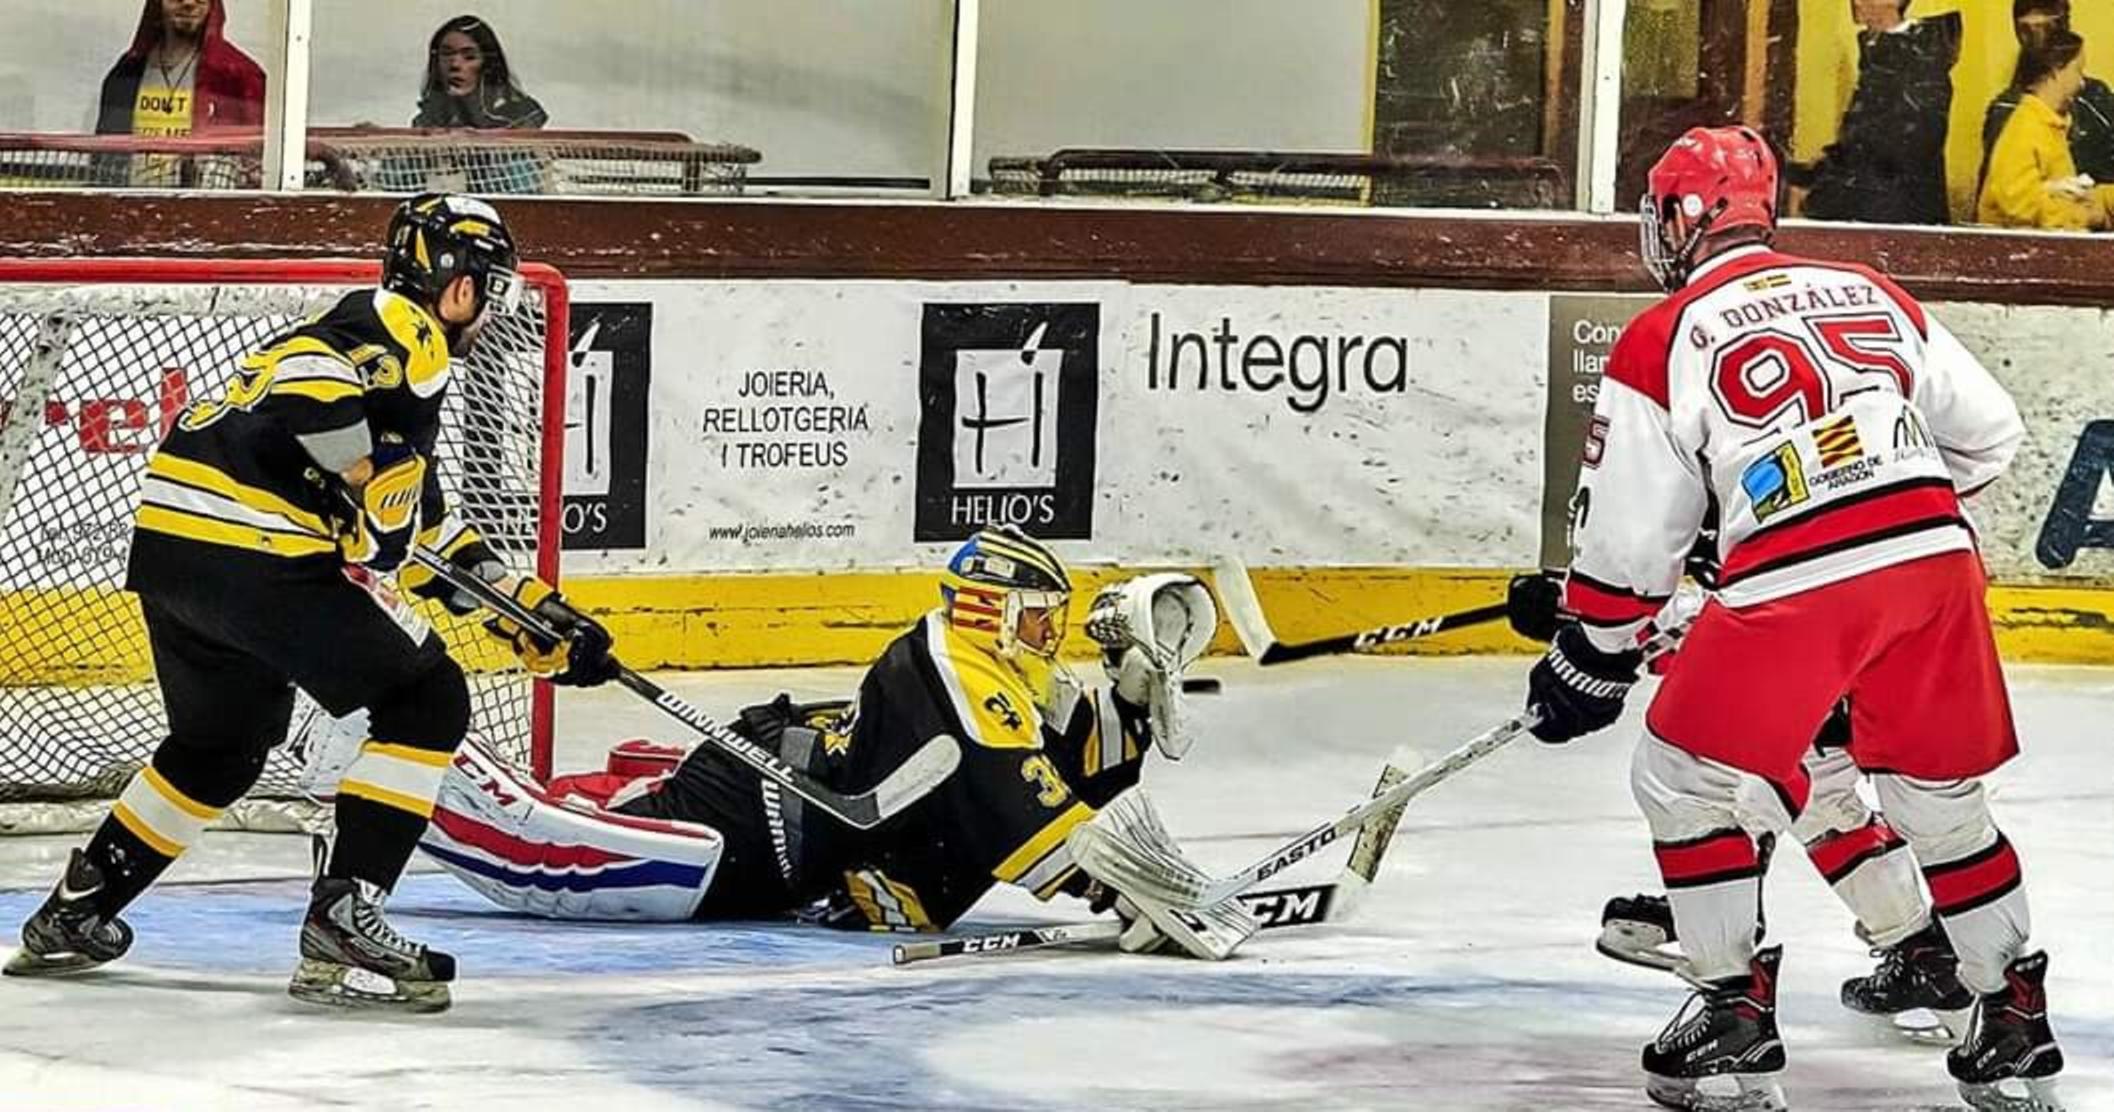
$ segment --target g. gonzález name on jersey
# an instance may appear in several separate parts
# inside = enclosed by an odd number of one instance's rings
[[[329,476],[297,439],[365,425],[371,436],[394,432],[429,460],[432,454],[451,366],[444,329],[426,308],[392,291],[371,289],[352,292],[321,314],[276,336],[245,357],[222,399],[199,403],[181,418],[147,463],[127,584],[137,591],[189,573],[172,552],[237,560],[314,561],[337,559],[332,517],[343,512]],[[437,523],[444,512],[437,476],[428,470],[422,520]]]

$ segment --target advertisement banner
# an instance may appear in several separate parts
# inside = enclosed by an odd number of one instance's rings
[[[2114,314],[2093,308],[1942,303],[1929,308],[2012,394],[2026,426],[2026,436],[2007,474],[1969,503],[1992,578],[2015,583],[2101,583],[2114,576],[2114,381]]]
[[[1534,559],[1542,450],[1533,431],[1542,425],[1546,302],[1539,293],[1139,285],[1131,290],[1120,357],[1109,372],[1102,437],[1103,557],[1199,564],[1227,552],[1261,565],[1331,566],[1389,564],[1435,567],[1514,567]]]
[[[587,305],[652,303],[643,551],[580,548],[568,553],[568,573],[928,567],[955,542],[987,523],[1011,523],[1058,542],[1069,560],[1198,564],[1228,552],[1262,564],[1508,567],[1532,561],[1539,542],[1540,443],[1545,387],[1546,300],[1541,294],[1137,285],[1103,282],[985,283],[747,281],[718,283],[581,282],[575,294]],[[591,473],[571,465],[570,504],[593,489]]]
[[[919,333],[919,416],[914,540],[960,541],[987,524],[1015,524],[1046,540],[1083,540],[1092,537],[1097,399],[1102,367],[1100,340],[1103,305],[1089,301],[1062,303],[924,303]]]
[[[571,312],[564,445],[563,547],[567,549],[639,549],[645,546],[647,467],[653,436],[648,416],[653,354],[653,307],[650,302],[574,303]]]
[[[1629,320],[1656,300],[1648,295],[1550,294],[1547,339],[1548,397],[1543,433],[1544,451],[1539,566],[1550,568],[1566,567],[1571,555],[1569,540],[1570,504],[1576,485],[1586,433],[1597,398],[1601,378],[1614,341]]]

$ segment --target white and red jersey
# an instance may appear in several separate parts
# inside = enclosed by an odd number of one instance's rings
[[[1574,513],[1574,549],[1565,602],[1605,648],[1624,644],[1672,596],[1706,513],[1714,505],[1718,516],[1719,601],[1739,609],[1906,561],[1975,546],[1959,500],[1995,479],[2010,462],[2024,431],[2013,400],[1958,340],[1892,281],[1864,266],[1796,258],[1754,245],[1726,252],[1699,266],[1687,285],[1630,322],[1613,348],[1587,437]]]

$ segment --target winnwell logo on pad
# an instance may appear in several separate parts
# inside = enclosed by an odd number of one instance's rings
[[[988,524],[1014,524],[1041,538],[1086,538],[1091,530],[1099,354],[1100,305],[1092,303],[926,304],[921,325],[920,414],[914,539],[921,541],[959,540]]]

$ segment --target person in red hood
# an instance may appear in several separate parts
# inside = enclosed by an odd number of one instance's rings
[[[261,128],[264,114],[265,76],[259,65],[224,37],[225,11],[222,0],[145,0],[136,38],[107,74],[101,86],[96,133],[147,136],[190,135],[218,129]]]

